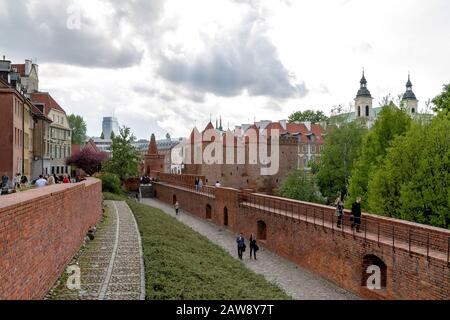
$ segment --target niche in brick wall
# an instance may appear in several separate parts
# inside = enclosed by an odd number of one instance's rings
[[[206,208],[205,211],[206,211],[205,213],[206,219],[212,219],[212,208],[210,204],[206,204]]]
[[[267,227],[265,222],[261,220],[260,219],[257,223],[257,239],[265,241],[267,238]]]
[[[223,212],[223,222],[224,226],[228,226],[228,208],[226,207],[224,207]]]
[[[380,271],[380,283],[381,289],[385,289],[387,281],[387,267],[383,260],[376,256],[372,254],[368,254],[363,257],[362,272],[361,285],[367,288],[369,277],[377,274],[369,269],[370,266],[377,266]],[[369,281],[371,283],[373,281]]]

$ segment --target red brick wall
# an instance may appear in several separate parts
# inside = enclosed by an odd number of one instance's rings
[[[238,206],[238,197],[244,195],[237,190],[229,188],[216,188],[213,196],[202,195],[185,189],[156,183],[157,198],[171,204],[174,194],[182,209],[202,218],[206,218],[206,204],[212,205],[212,221],[224,228],[224,206],[228,209],[228,228],[234,232],[242,232],[248,240],[251,233],[257,234],[257,223],[261,220],[266,224],[267,240],[259,240],[259,244],[296,263],[363,297],[373,299],[450,299],[450,270],[445,257],[437,258],[430,255],[427,259],[426,252],[423,246],[427,240],[430,244],[430,249],[438,249],[445,255],[447,241],[450,236],[450,231],[394,219],[363,214],[373,228],[368,231],[374,231],[380,222],[380,232],[382,237],[388,238],[393,226],[397,244],[408,238],[407,230],[411,230],[413,246],[421,245],[422,249],[418,251],[413,248],[411,252],[407,249],[392,245],[389,241],[384,243],[346,233],[321,224],[322,216],[326,222],[334,218],[334,208],[309,203],[253,194],[266,200],[266,204],[287,211],[295,210],[304,214],[308,211],[309,218],[308,222],[252,208]],[[362,286],[364,268],[363,262],[366,255],[374,255],[381,259],[387,267],[386,278],[386,287],[381,290],[374,291]],[[429,241],[424,234],[430,234]]]
[[[102,213],[102,204],[101,181],[89,177],[86,181],[75,184],[61,184],[0,197],[0,299],[38,299],[43,297],[57,280],[67,265],[80,248],[89,227],[97,223]]]

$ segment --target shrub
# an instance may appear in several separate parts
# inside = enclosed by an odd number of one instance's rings
[[[102,181],[102,191],[105,192],[109,192],[113,193],[118,194],[122,193],[121,182],[119,178],[116,174],[105,172],[107,173],[102,173],[99,177]]]

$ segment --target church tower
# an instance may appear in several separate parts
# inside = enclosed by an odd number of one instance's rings
[[[367,81],[364,75],[364,69],[363,72],[362,77],[360,81],[360,88],[357,93],[355,100],[355,119],[363,118],[370,119],[372,116],[372,103],[373,99],[367,87]]]
[[[406,84],[406,90],[402,98],[402,105],[405,109],[408,114],[413,115],[419,111],[417,109],[418,105],[418,101],[413,91],[412,90],[412,84],[410,80],[410,76],[408,73],[408,80]]]

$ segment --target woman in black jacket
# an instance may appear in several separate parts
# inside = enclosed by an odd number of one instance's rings
[[[250,240],[250,259],[252,259],[252,251],[253,253],[254,259],[257,260],[256,255],[256,251],[260,250],[256,243],[256,237],[252,234],[251,233]]]

